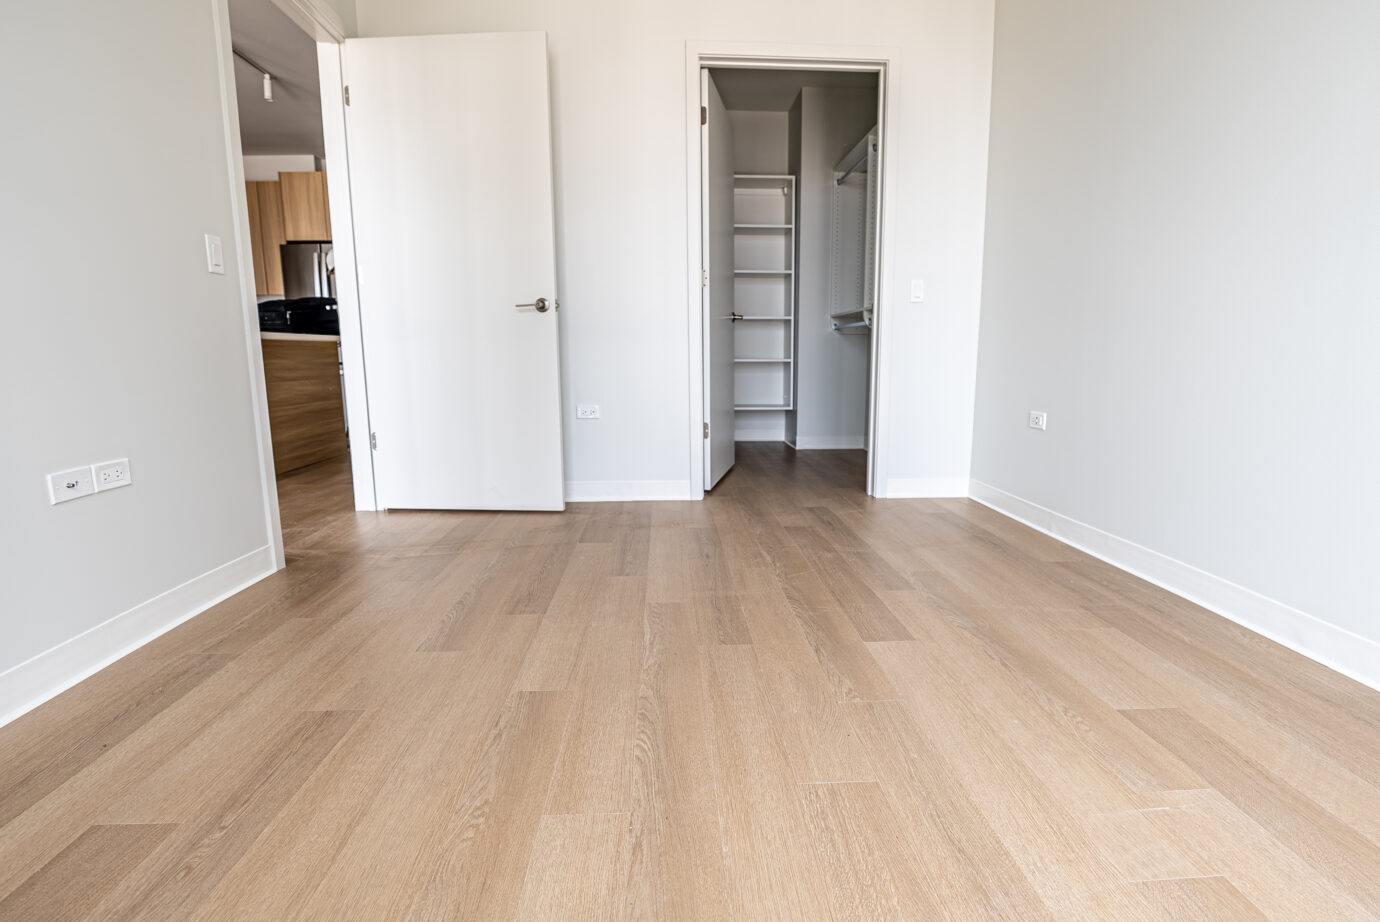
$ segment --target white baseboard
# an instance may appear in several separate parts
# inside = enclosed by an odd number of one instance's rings
[[[978,502],[1207,609],[1372,688],[1380,690],[1380,643],[1359,635],[1192,566],[980,482],[972,480],[970,496]]]
[[[734,436],[735,441],[742,442],[786,442],[785,426],[767,429],[735,429]]]
[[[889,478],[886,482],[886,489],[881,498],[966,498],[969,494],[969,480],[965,477],[940,477],[936,478]]]
[[[798,436],[794,445],[797,450],[831,450],[862,449],[864,445],[864,438],[861,434],[856,436]]]
[[[658,481],[565,481],[565,502],[664,501],[683,501],[699,498],[692,495],[689,480],[666,480]]]
[[[275,571],[271,546],[264,546],[181,584],[1,673],[0,678],[0,727],[13,720],[182,623]]]

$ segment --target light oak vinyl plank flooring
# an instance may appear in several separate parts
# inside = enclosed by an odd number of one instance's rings
[[[187,622],[0,731],[0,920],[267,919],[667,920],[1280,920],[1380,920],[1380,694],[968,500],[874,501],[863,494],[864,454],[751,443],[738,446],[738,464],[703,503],[572,504],[565,513],[354,513],[345,459],[305,468],[279,480],[288,567]]]

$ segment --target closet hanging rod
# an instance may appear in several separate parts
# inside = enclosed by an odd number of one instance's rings
[[[863,152],[855,162],[839,177],[835,180],[837,185],[842,185],[854,171],[867,160],[869,153],[876,152],[877,146],[875,143],[871,145],[871,152],[865,148]]]

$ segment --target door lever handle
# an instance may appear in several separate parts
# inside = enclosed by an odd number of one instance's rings
[[[519,310],[534,309],[538,312],[546,312],[549,308],[547,298],[538,298],[535,302],[515,305]]]

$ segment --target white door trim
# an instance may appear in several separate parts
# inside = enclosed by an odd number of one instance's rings
[[[900,49],[887,46],[832,46],[828,45],[691,41],[686,44],[686,182],[688,227],[686,271],[689,386],[688,450],[692,499],[704,498],[704,452],[703,448],[705,343],[703,333],[701,285],[701,227],[700,69],[708,66],[870,71],[878,73],[878,127],[881,135],[882,185],[879,195],[879,245],[877,249],[876,300],[872,338],[870,421],[872,443],[868,458],[869,492],[873,497],[885,492],[889,443],[889,406],[887,380],[891,351],[887,306],[892,302],[891,282],[886,271],[892,260],[892,222],[895,179],[890,164],[896,163],[894,113],[901,111],[894,99],[900,65]]]
[[[372,453],[369,447],[368,401],[361,317],[356,289],[348,153],[344,138],[344,106],[339,43],[345,39],[344,25],[336,13],[319,0],[271,0],[290,19],[318,42],[318,64],[327,160],[334,178],[329,187],[336,266],[338,306],[342,327],[341,348],[345,384],[355,508],[364,511],[376,510]],[[266,512],[276,568],[285,565],[261,349],[248,227],[243,168],[228,21],[228,0],[211,0],[221,35],[222,98],[227,136],[227,160],[232,179],[230,192],[237,225],[236,243],[243,276],[246,341],[250,355],[250,378],[262,464]]]
[[[305,32],[319,43],[341,43],[347,37],[344,23],[337,13],[322,0],[271,0],[278,8]]]
[[[341,327],[341,351],[350,439],[351,468],[356,511],[377,511],[378,505],[371,437],[374,430],[369,407],[363,318],[357,282],[352,189],[344,110],[343,45],[320,41],[317,45],[319,82],[322,100],[323,134],[328,171],[332,178],[328,187],[335,265],[337,306]]]

